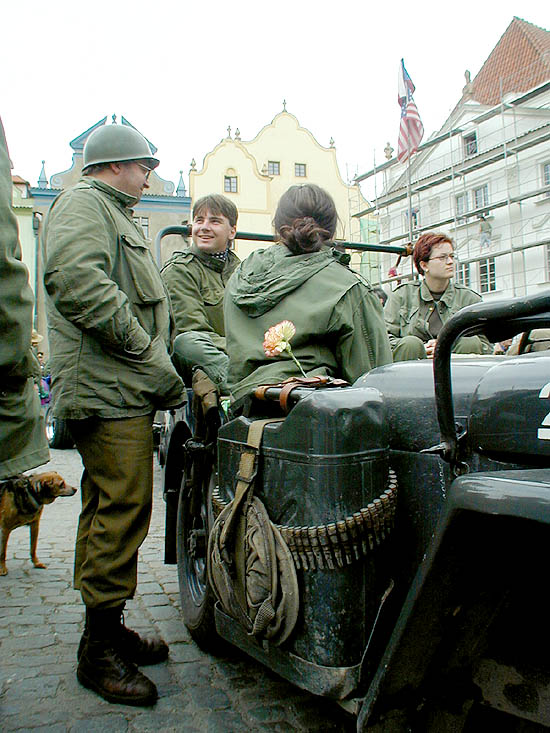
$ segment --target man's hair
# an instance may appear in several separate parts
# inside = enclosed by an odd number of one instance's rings
[[[111,164],[106,162],[104,163],[99,163],[90,165],[83,170],[82,174],[86,176],[93,176],[93,175],[109,168]]]
[[[238,212],[237,208],[232,201],[220,194],[209,194],[197,200],[193,207],[192,214],[193,219],[207,210],[216,215],[224,215],[228,220],[231,227],[237,226]]]
[[[423,275],[424,272],[420,264],[423,261],[428,261],[434,247],[443,243],[450,243],[454,250],[454,242],[450,236],[441,232],[426,232],[420,236],[415,244],[413,252],[413,257],[414,263],[418,272]]]

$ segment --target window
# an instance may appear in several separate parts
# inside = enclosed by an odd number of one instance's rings
[[[478,150],[477,141],[477,133],[473,132],[463,137],[464,153],[465,156],[469,156],[477,154]]]
[[[280,162],[276,161],[268,161],[268,174],[271,175],[276,176],[280,175]]]
[[[488,258],[479,262],[479,270],[480,292],[483,293],[491,292],[496,290],[496,271],[494,258]]]
[[[295,176],[298,177],[306,177],[306,164],[296,163],[295,164]]]
[[[456,217],[459,218],[464,217],[468,210],[468,196],[466,193],[462,193],[455,196],[455,205]]]
[[[484,184],[484,185],[472,190],[472,201],[474,209],[478,209],[488,205],[489,203],[489,199],[488,184]]]
[[[237,193],[237,176],[224,176],[224,192]]]
[[[142,228],[145,237],[149,239],[149,221],[148,217],[133,216],[134,222]]]
[[[546,280],[550,282],[550,244],[546,244]]]
[[[457,263],[456,268],[456,279],[458,283],[466,286],[470,286],[470,263]]]
[[[542,164],[542,186],[550,186],[550,162],[546,162]],[[550,197],[550,191],[546,191],[543,195],[547,198]]]

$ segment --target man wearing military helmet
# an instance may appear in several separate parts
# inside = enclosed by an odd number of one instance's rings
[[[59,195],[49,211],[44,230],[45,269],[54,415],[67,421],[85,468],[81,482],[82,504],[75,549],[75,587],[79,589],[86,608],[86,626],[78,649],[78,681],[111,702],[147,706],[157,701],[157,688],[137,667],[165,660],[169,647],[161,640],[146,640],[123,625],[122,613],[126,600],[134,596],[137,579],[137,554],[149,528],[152,502],[153,411],[180,406],[185,400],[185,388],[169,357],[173,326],[167,294],[141,228],[134,223],[132,209],[148,186],[149,173],[158,165],[144,136],[129,126],[107,125],[93,132],[85,143],[82,180]]]

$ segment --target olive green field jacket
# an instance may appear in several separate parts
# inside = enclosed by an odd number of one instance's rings
[[[33,317],[34,297],[29,282],[28,271],[22,261],[17,222],[12,205],[12,182],[10,162],[3,127],[0,119],[0,479],[10,478],[17,474],[45,463],[49,460],[49,452],[46,440],[39,398],[33,378],[40,378],[40,367],[31,349],[31,336]]]
[[[142,230],[133,220],[133,198],[97,179],[85,176],[76,185],[60,194],[52,205],[46,221],[44,235],[45,275],[54,414],[61,418],[82,419],[92,415],[107,418],[139,417],[157,409],[166,409],[185,403],[185,386],[173,367],[169,354],[173,326],[168,296]]]
[[[450,282],[438,302],[434,300],[425,280],[417,280],[398,286],[390,295],[384,308],[384,316],[391,345],[393,350],[404,336],[413,335],[418,337],[425,343],[432,338],[429,331],[428,320],[435,307],[438,310],[442,323],[446,323],[453,315],[466,306],[481,302],[481,296],[466,286]],[[482,353],[492,354],[493,348],[487,338],[480,336],[472,336],[459,339],[463,353],[467,353],[467,344],[479,346],[481,344]]]
[[[288,319],[296,326],[296,333],[291,342],[291,348],[308,376],[323,375],[342,378],[352,383],[363,374],[375,367],[392,361],[391,351],[384,324],[381,304],[368,282],[348,267],[349,258],[328,246],[313,254],[294,255],[282,243],[252,253],[237,269],[227,285],[225,300],[225,314],[227,349],[230,361],[229,365],[228,384],[236,400],[261,384],[275,383],[292,376],[300,376],[300,372],[288,352],[272,359],[266,356],[263,349],[264,334],[271,326]]]
[[[223,301],[226,284],[241,260],[230,250],[225,261],[208,255],[192,244],[187,250],[175,252],[161,270],[161,275],[170,296],[176,327],[176,335],[191,331],[197,331],[209,334],[214,345],[221,350],[226,350],[223,308]]]

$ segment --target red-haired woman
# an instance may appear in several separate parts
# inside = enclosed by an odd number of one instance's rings
[[[392,349],[394,362],[433,357],[438,335],[444,323],[453,315],[466,306],[481,301],[480,295],[466,286],[451,282],[455,269],[454,245],[452,239],[444,233],[428,232],[419,237],[414,247],[413,258],[416,267],[423,279],[406,283],[398,287],[390,294],[384,310],[386,323]],[[485,337],[472,336],[459,339],[453,347],[453,353],[470,354],[492,354],[492,346]]]

